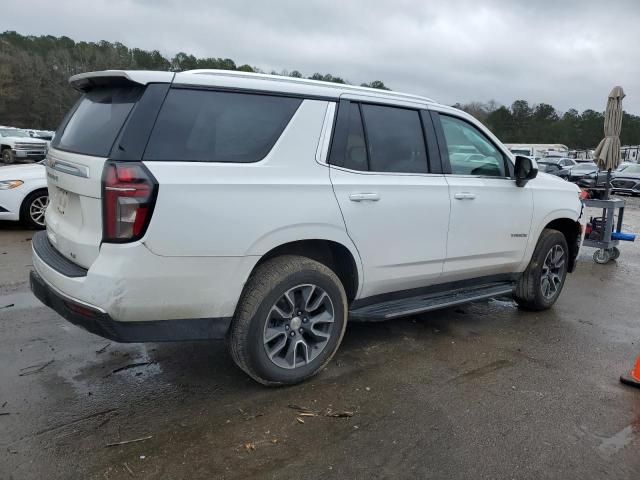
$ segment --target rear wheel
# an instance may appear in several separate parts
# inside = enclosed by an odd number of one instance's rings
[[[9,148],[5,148],[2,152],[2,158],[4,163],[6,164],[10,164],[14,163],[15,159],[14,153]]]
[[[517,284],[514,298],[520,307],[531,310],[542,310],[550,308],[556,301],[562,290],[566,277],[569,258],[569,251],[565,237],[561,232],[550,229],[545,229],[540,236],[530,263]]]
[[[20,217],[25,226],[36,229],[41,229],[45,228],[45,212],[49,201],[47,189],[41,189],[33,192],[26,197],[22,204]]]
[[[347,299],[343,286],[334,272],[324,265],[306,257],[287,255],[268,260],[258,267],[247,283],[228,334],[227,342],[232,358],[239,367],[258,382],[271,386],[298,383],[314,375],[328,363],[338,349],[345,331],[347,316]]]
[[[609,262],[612,258],[611,252],[607,249],[598,249],[594,252],[593,257],[593,259],[595,263],[601,264],[605,264]]]

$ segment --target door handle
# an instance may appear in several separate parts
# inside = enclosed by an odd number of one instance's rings
[[[476,195],[474,193],[463,192],[454,194],[454,198],[460,200],[471,200],[475,199]]]
[[[378,193],[353,193],[349,195],[349,199],[352,201],[356,202],[367,201],[377,201],[381,198],[380,197]]]

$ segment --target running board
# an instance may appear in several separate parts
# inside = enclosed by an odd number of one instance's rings
[[[473,287],[429,294],[377,303],[353,309],[349,311],[350,320],[359,321],[382,321],[421,313],[502,295],[511,295],[516,284],[509,282],[500,282]]]

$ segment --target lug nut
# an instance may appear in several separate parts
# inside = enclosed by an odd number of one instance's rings
[[[290,326],[289,328],[289,325],[285,325],[285,329],[288,330],[289,330]]]
[[[308,318],[306,317],[303,318],[303,323],[307,323],[308,322]]]
[[[301,334],[304,332],[303,328],[300,328],[299,330],[299,334],[300,332]]]
[[[292,337],[296,335],[297,334],[293,331],[291,331],[290,333],[290,337],[291,335]]]

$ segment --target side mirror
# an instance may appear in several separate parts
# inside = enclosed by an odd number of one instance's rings
[[[527,157],[523,156],[516,156],[515,161],[515,179],[517,187],[524,187],[528,181],[533,179],[537,176],[538,172],[538,167],[536,162]]]

